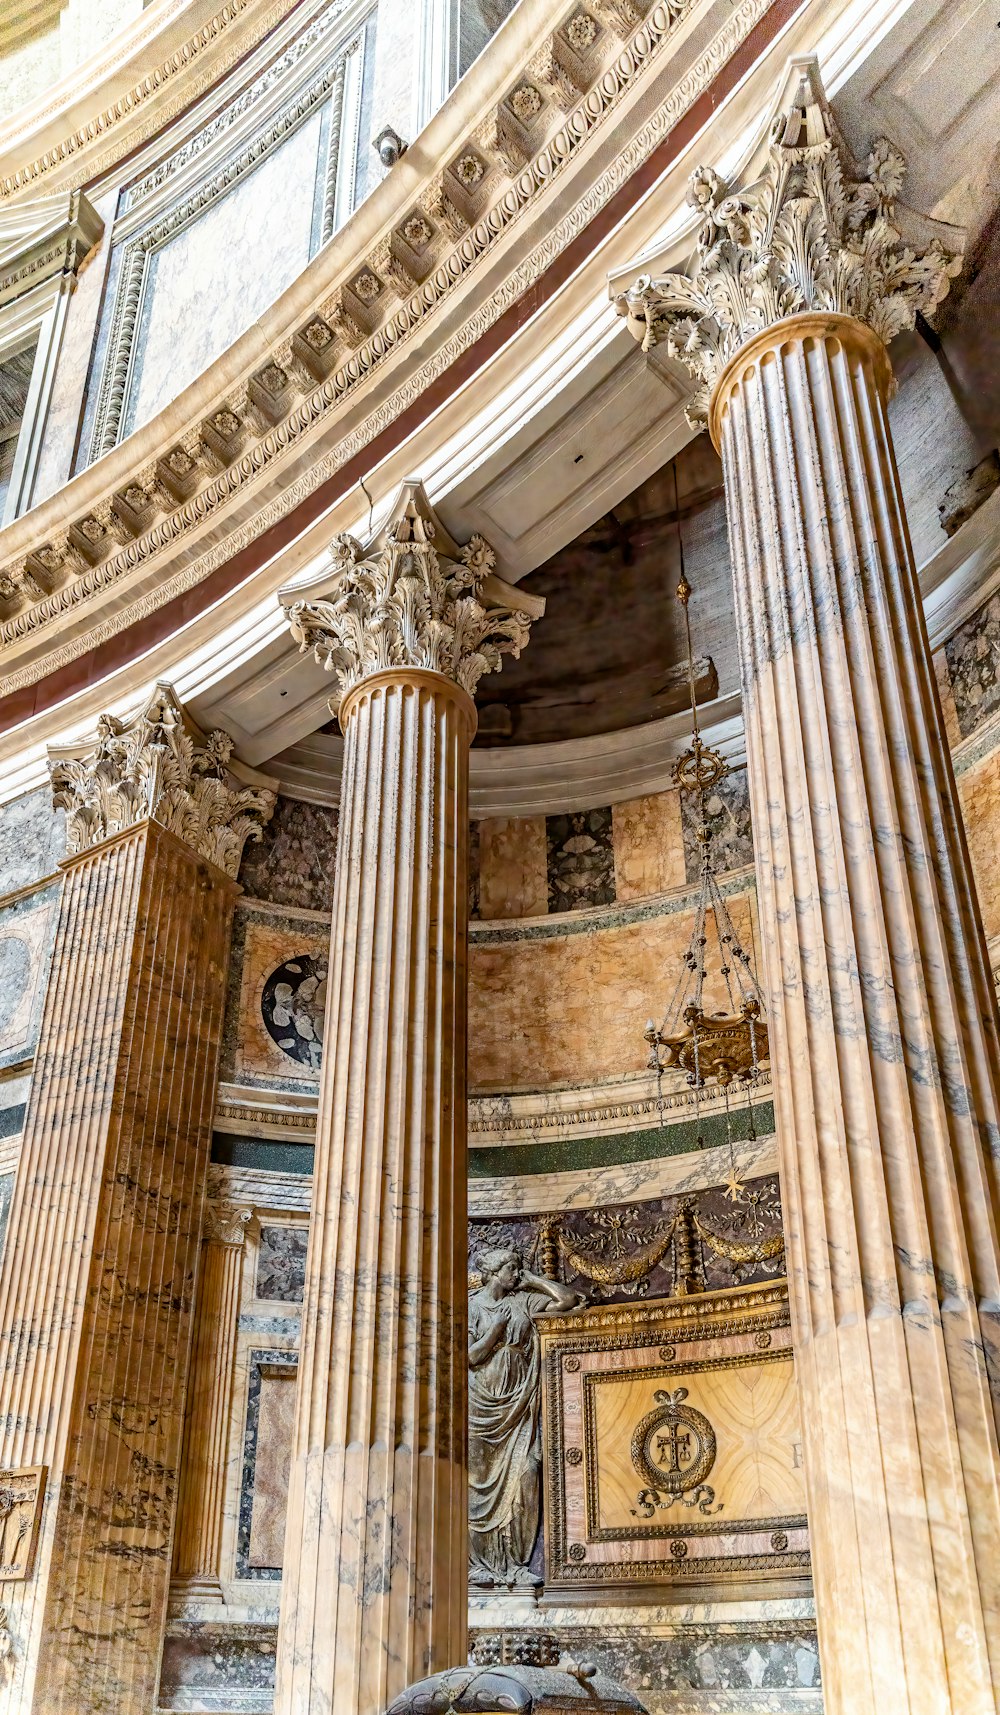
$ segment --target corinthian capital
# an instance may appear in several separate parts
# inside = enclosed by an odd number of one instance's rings
[[[148,818],[156,820],[231,877],[236,877],[245,841],[261,839],[261,828],[272,816],[276,795],[261,784],[266,778],[231,764],[232,739],[220,729],[204,737],[188,718],[170,686],[161,683],[143,710],[124,722],[109,714],[100,717],[96,737],[83,747],[51,747],[49,764],[54,807],[66,809],[68,852],[73,855]]]
[[[290,628],[302,651],[310,651],[321,666],[335,674],[337,688],[329,703],[333,714],[354,685],[381,670],[415,668],[443,673],[473,696],[482,675],[499,670],[503,654],[518,656],[527,640],[531,621],[543,611],[544,603],[520,593],[494,576],[495,555],[481,535],[459,549],[438,523],[420,484],[404,484],[385,529],[364,549],[350,534],[335,537],[329,549],[333,572],[326,571],[315,594],[293,587],[280,592]]]
[[[947,292],[962,263],[935,237],[918,249],[904,241],[895,204],[906,172],[902,155],[885,139],[875,142],[863,171],[850,162],[836,128],[813,61],[796,66],[797,90],[771,128],[763,170],[746,186],[729,184],[710,168],[698,168],[691,178],[687,200],[704,215],[693,257],[685,271],[641,275],[614,302],[645,351],[660,343],[700,384],[686,411],[693,428],[705,424],[712,388],[728,362],[749,338],[785,317],[807,311],[840,313],[864,321],[887,345],[898,332],[913,325],[917,313],[929,314]]]

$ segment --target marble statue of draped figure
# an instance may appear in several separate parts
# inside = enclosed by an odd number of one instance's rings
[[[586,1296],[561,1283],[528,1273],[517,1250],[495,1249],[479,1257],[480,1286],[469,1295],[469,1476],[470,1582],[477,1587],[536,1585],[542,1581],[528,1567],[539,1527],[541,1448],[540,1417],[540,1346],[535,1322],[542,1314],[573,1309]]]

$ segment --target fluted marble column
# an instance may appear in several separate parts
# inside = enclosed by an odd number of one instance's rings
[[[804,82],[774,134],[762,179],[741,191],[702,171],[692,189],[706,216],[692,273],[640,281],[623,309],[647,339],[666,337],[704,381],[711,431],[723,457],[735,588],[774,1085],[826,1715],[994,1715],[1000,1676],[1000,1456],[998,1442],[1000,1055],[993,993],[886,416],[892,376],[885,340],[945,291],[953,266],[936,246],[917,255],[900,244],[894,204],[903,166],[887,145],[876,145],[863,180],[842,166],[814,71],[804,67]]]
[[[246,1235],[254,1211],[225,1204],[210,1207],[205,1217],[180,1479],[172,1575],[179,1594],[204,1600],[221,1600],[220,1561],[224,1496],[228,1459],[234,1361],[238,1329]]]
[[[6,1473],[43,1468],[38,1542],[25,1576],[0,1582],[12,1643],[0,1682],[0,1708],[14,1715],[146,1715],[154,1707],[168,1580],[197,1248],[208,1156],[236,871],[244,839],[274,807],[270,792],[233,788],[224,734],[200,743],[168,687],[159,687],[147,708],[129,724],[105,716],[92,749],[53,763],[54,801],[67,809],[68,848],[48,989],[0,1278],[0,1461]]]
[[[337,674],[344,753],[328,994],[292,1468],[286,1532],[275,1708],[284,1715],[378,1715],[409,1682],[466,1659],[467,1567],[466,1429],[466,968],[468,753],[475,726],[474,691],[478,678],[527,638],[527,615],[485,601],[515,594],[488,577],[493,555],[478,537],[461,552],[437,530],[422,490],[406,486],[387,529],[365,553],[348,537],[335,541],[323,599],[288,600],[293,633]]]

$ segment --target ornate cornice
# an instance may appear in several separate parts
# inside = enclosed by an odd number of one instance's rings
[[[30,110],[26,118],[34,131],[13,136],[8,129],[0,145],[0,163],[20,155],[20,164],[8,172],[0,166],[0,202],[12,199],[27,188],[54,183],[66,189],[92,182],[189,106],[285,18],[297,0],[277,0],[267,8],[257,0],[227,0],[195,28],[181,34],[182,13],[207,10],[182,1],[161,9],[161,38],[173,37],[176,45],[168,51],[153,38],[151,55],[149,11],[131,31],[132,52],[119,32],[104,47],[104,58],[92,77],[93,116],[65,131],[60,125],[60,110],[69,114],[80,107],[78,76],[58,87],[54,98],[44,110]]]
[[[896,201],[906,172],[903,158],[885,138],[874,143],[862,174],[850,161],[836,128],[814,61],[798,68],[798,90],[772,126],[766,163],[760,176],[743,187],[729,184],[710,168],[700,166],[691,177],[688,201],[704,215],[690,269],[654,277],[644,273],[615,303],[644,352],[661,342],[700,384],[686,411],[693,428],[705,425],[711,394],[724,369],[749,339],[786,318],[806,311],[851,316],[867,325],[886,345],[919,314],[931,315],[962,264],[935,236],[919,252],[904,241],[897,224]]]
[[[103,235],[104,223],[82,190],[26,200],[12,209],[0,208],[0,304],[5,304],[55,274],[75,275]]]
[[[74,856],[148,818],[155,820],[235,880],[246,839],[260,840],[262,825],[272,817],[276,793],[260,785],[242,785],[231,766],[232,739],[220,730],[203,740],[169,686],[159,684],[143,710],[125,722],[108,713],[100,718],[95,740],[84,748],[62,747],[49,752],[54,807],[66,810],[67,853]]]
[[[331,713],[337,714],[346,695],[363,680],[387,669],[415,669],[441,673],[474,697],[480,677],[500,669],[502,654],[518,656],[528,637],[532,614],[523,607],[489,599],[502,593],[493,574],[495,554],[478,534],[460,549],[445,536],[420,484],[404,484],[387,524],[366,549],[350,535],[336,536],[330,546],[332,573],[321,596],[305,599],[293,588],[282,592],[281,598],[294,639],[326,670],[335,673],[337,688],[330,701]]]
[[[658,0],[624,47],[602,26],[587,68],[592,87],[560,123],[554,84],[540,83],[542,109],[525,145],[534,152],[515,168],[497,106],[407,205],[359,267],[357,248],[340,286],[323,283],[341,269],[353,223],[313,262],[315,310],[278,334],[268,363],[257,361],[243,384],[228,389],[183,440],[149,450],[155,424],[140,437],[145,457],[128,459],[128,442],[74,482],[79,498],[66,529],[66,495],[60,494],[60,522],[47,504],[11,528],[11,542],[33,538],[0,568],[0,643],[21,660],[0,681],[4,694],[20,690],[120,632],[200,582],[295,508],[385,430],[520,298],[675,127],[774,2],[743,0],[580,198],[545,229],[536,244],[447,338],[435,343],[427,325],[517,221],[541,214],[541,201],[667,48],[683,14],[698,8],[702,0]],[[376,406],[337,432],[353,401],[388,364],[399,371],[415,337],[430,344]],[[423,253],[413,249],[416,223],[426,223],[431,236]],[[190,540],[212,527],[212,542],[201,553]],[[370,291],[369,274],[378,291],[366,304],[354,288]],[[139,578],[144,589],[130,601],[121,599]],[[152,581],[151,567],[162,560],[165,574]],[[72,636],[59,622],[73,615]],[[231,377],[233,362],[219,360]]]

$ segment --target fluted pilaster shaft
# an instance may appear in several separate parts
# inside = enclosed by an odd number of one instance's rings
[[[283,1715],[376,1715],[411,1681],[466,1659],[467,1557],[465,1417],[466,1357],[466,902],[468,750],[476,719],[470,696],[443,673],[412,668],[372,673],[340,703],[345,742],[331,955],[294,1446],[285,1551],[276,1708]]]
[[[173,1576],[192,1595],[221,1598],[220,1559],[235,1353],[238,1328],[246,1234],[253,1211],[222,1205],[211,1208],[206,1219],[199,1276],[175,1538]]]
[[[997,1432],[998,1389],[1000,1069],[994,999],[885,411],[891,371],[883,342],[856,319],[839,315],[797,315],[748,340],[715,386],[710,423],[724,463],[735,584],[780,1158],[826,1715],[994,1715],[1000,1672],[1000,1461]]]
[[[154,1705],[166,1603],[193,1297],[235,883],[155,821],[142,820],[67,860],[30,1102],[0,1277],[0,1462],[5,1467],[47,1466],[47,1481],[35,1567],[26,1581],[1,1585],[13,1643],[0,1690],[0,1709],[18,1715],[147,1715]]]

